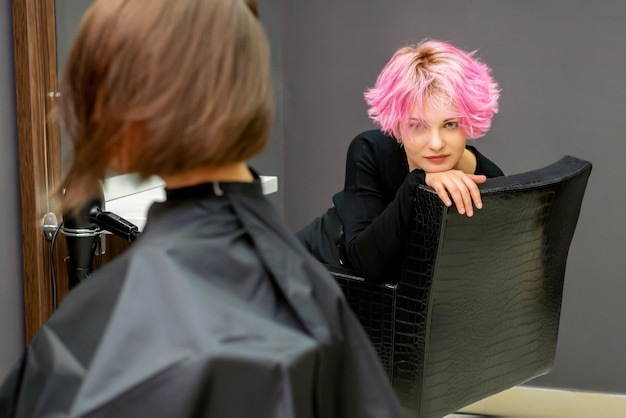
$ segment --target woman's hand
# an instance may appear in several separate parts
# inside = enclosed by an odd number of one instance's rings
[[[427,185],[433,188],[446,206],[450,207],[453,201],[459,214],[465,214],[469,217],[473,216],[473,206],[481,210],[482,206],[482,202],[479,190],[477,185],[486,181],[486,176],[482,175],[467,174],[460,170],[451,170],[446,172],[426,173],[425,177]]]

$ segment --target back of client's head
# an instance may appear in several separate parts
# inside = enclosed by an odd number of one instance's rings
[[[399,137],[398,131],[400,126],[407,121],[415,107],[422,113],[426,104],[443,109],[453,109],[457,112],[461,127],[468,138],[477,138],[483,135],[490,127],[493,116],[498,110],[499,86],[492,77],[490,68],[474,56],[474,52],[469,53],[461,50],[448,43],[434,40],[426,40],[418,44],[404,47],[396,51],[379,75],[374,87],[365,91],[365,98],[369,107],[368,112],[371,119],[385,132]]]
[[[69,57],[62,83],[61,113],[74,150],[72,161],[61,186],[65,191],[64,209],[75,208],[88,198],[110,166],[125,172],[136,172],[143,177],[154,175],[170,175],[207,166],[221,166],[243,161],[260,152],[266,143],[272,117],[272,92],[267,38],[259,21],[256,0],[96,0],[84,15]]]

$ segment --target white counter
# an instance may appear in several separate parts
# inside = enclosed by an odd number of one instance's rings
[[[123,176],[116,176],[106,179],[104,183],[105,206],[104,210],[112,212],[136,225],[142,230],[145,224],[148,209],[153,202],[165,200],[164,182],[160,178],[156,177],[150,179],[143,183],[139,184],[131,177],[125,175]],[[276,176],[260,176],[263,193],[267,195],[278,191],[278,180]]]

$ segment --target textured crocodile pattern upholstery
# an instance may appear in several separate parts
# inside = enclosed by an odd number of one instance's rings
[[[350,270],[329,266],[331,272],[341,286],[348,302],[359,319],[375,348],[386,372],[391,380],[393,376],[394,354],[394,337],[397,291],[396,285],[366,283],[361,277],[356,276]]]
[[[417,191],[415,216],[401,277],[387,280],[398,285],[376,285],[367,283],[347,270],[331,269],[370,337],[403,405],[413,417],[441,417],[473,402],[548,372],[554,361],[567,256],[578,218],[591,167],[590,163],[568,156],[547,167],[521,174],[491,179],[480,186],[484,206],[471,219],[445,207],[431,189],[421,186]]]

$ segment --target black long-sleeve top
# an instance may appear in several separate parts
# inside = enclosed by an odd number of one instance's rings
[[[410,172],[405,150],[395,139],[377,130],[370,130],[357,135],[350,144],[347,155],[346,165],[345,186],[343,190],[333,196],[333,202],[343,227],[345,243],[343,250],[346,264],[367,279],[374,281],[385,281],[389,275],[396,277],[400,269],[409,230],[412,204],[417,186],[425,183],[425,171],[417,169]],[[466,146],[476,157],[477,164],[475,174],[482,174],[490,178],[504,175],[501,169],[471,146]]]

